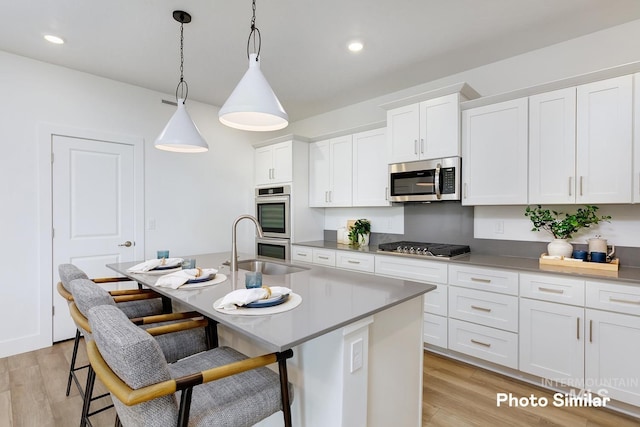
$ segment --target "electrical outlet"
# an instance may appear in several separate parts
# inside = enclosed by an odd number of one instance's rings
[[[351,343],[351,354],[350,373],[353,373],[363,367],[363,339],[359,338]]]

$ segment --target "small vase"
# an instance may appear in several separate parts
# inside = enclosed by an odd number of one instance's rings
[[[358,242],[359,246],[367,246],[369,245],[369,241],[370,235],[368,234],[364,234],[366,235],[358,235]]]
[[[555,239],[547,245],[547,251],[548,255],[553,256],[561,256],[569,258],[572,256],[573,248],[572,244],[566,239]]]

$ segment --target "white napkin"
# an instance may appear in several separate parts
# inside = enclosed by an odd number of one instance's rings
[[[196,278],[207,277],[218,272],[218,270],[213,268],[201,269],[201,275],[197,276],[199,270],[196,268],[192,269],[186,269],[165,275],[161,276],[157,281],[155,285],[161,287],[166,287],[174,289],[177,289],[188,281]]]
[[[143,273],[154,269],[162,265],[175,265],[177,267],[183,262],[183,258],[168,258],[164,260],[164,264],[163,263],[163,259],[151,259],[138,264],[127,269],[128,272],[137,273]]]
[[[283,295],[287,295],[291,293],[290,288],[275,286],[269,286],[271,293],[264,287],[260,288],[240,289],[231,292],[225,296],[215,308],[219,309],[234,310],[239,306],[243,306],[250,303],[263,299],[279,297]]]

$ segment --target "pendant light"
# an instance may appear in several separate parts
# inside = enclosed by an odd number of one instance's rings
[[[180,80],[176,89],[177,110],[167,124],[154,144],[156,148],[167,151],[189,153],[196,153],[208,151],[209,147],[189,115],[184,104],[188,95],[188,86],[183,75],[184,62],[183,47],[184,42],[183,33],[183,27],[185,23],[191,22],[191,16],[186,12],[177,10],[173,12],[173,18],[180,23]],[[177,96],[180,90],[180,97]]]
[[[233,128],[252,131],[271,131],[285,128],[288,124],[288,116],[260,69],[260,59],[261,37],[259,29],[255,25],[256,2],[252,0],[253,15],[251,21],[251,29],[247,44],[247,56],[249,60],[249,67],[240,81],[219,112],[219,119],[221,123]],[[252,37],[255,53],[249,53]],[[255,49],[257,37],[257,50]]]

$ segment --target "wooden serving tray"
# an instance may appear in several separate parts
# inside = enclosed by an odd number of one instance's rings
[[[542,257],[548,255],[544,252],[539,259],[539,263],[541,267],[544,265],[565,267],[574,269],[585,270],[591,270],[592,272],[599,271],[618,271],[619,267],[619,259],[615,257],[610,263],[605,263],[569,261],[564,259],[546,259]]]

